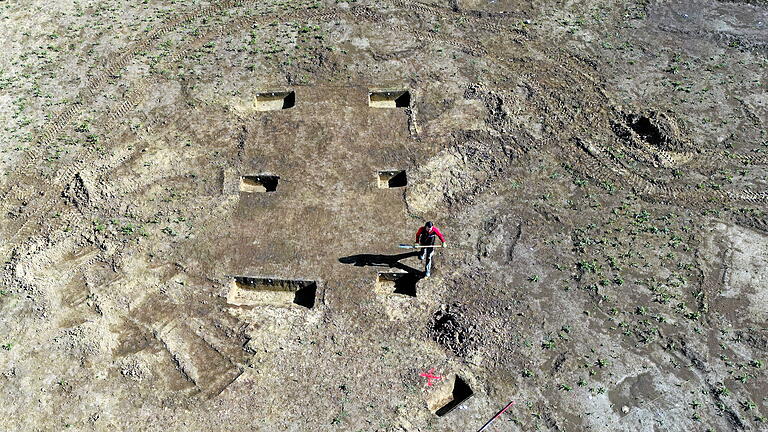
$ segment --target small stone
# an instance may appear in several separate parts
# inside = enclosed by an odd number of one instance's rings
[[[630,409],[628,406],[624,405],[621,409],[622,413],[626,414],[629,413]]]

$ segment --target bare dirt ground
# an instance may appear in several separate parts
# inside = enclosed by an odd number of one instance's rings
[[[516,402],[489,431],[768,431],[768,83],[768,3],[764,1],[635,1],[381,0],[76,1],[0,0],[0,168],[2,283],[0,305],[0,429],[10,431],[253,431],[473,431],[511,400]],[[416,255],[400,248],[426,219],[434,221],[447,237],[449,248],[436,251],[433,277],[426,279]],[[441,378],[431,387],[421,374],[430,371]],[[397,103],[385,93],[408,91]]]

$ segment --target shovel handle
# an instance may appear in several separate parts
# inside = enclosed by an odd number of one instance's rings
[[[437,246],[439,245],[418,245],[400,244],[399,246],[400,248],[411,249],[435,248],[441,248],[442,246],[443,245]]]

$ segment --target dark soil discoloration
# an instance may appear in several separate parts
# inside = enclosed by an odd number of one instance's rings
[[[437,311],[433,314],[428,333],[432,339],[455,355],[460,357],[464,357],[470,352],[473,342],[473,335],[471,329],[471,325],[465,317],[465,308],[460,304],[455,303],[450,305],[444,305]]]

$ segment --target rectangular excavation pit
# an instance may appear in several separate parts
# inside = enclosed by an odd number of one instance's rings
[[[377,274],[376,287],[376,292],[383,294],[399,294],[414,297],[416,297],[416,284],[419,279],[418,275],[406,272],[380,272]]]
[[[295,106],[295,91],[271,91],[269,92],[260,92],[255,95],[254,106],[257,111],[266,111],[288,109]]]
[[[377,175],[379,188],[394,188],[405,187],[407,184],[407,178],[406,171],[402,170],[386,170],[382,171],[378,171]]]
[[[239,188],[240,192],[249,193],[257,193],[276,192],[280,176],[268,175],[261,174],[263,175],[251,175],[241,176]]]
[[[473,392],[465,380],[457,375],[451,375],[437,388],[429,395],[427,401],[429,409],[438,416],[442,416],[446,415],[473,395]]]
[[[369,106],[375,108],[391,108],[410,107],[410,93],[406,90],[381,90],[377,91],[371,90],[368,96],[369,102]]]
[[[288,306],[294,304],[311,309],[314,305],[317,289],[317,281],[299,280],[289,280],[272,278],[237,276],[232,279],[227,297],[227,303],[237,306],[250,306],[265,305]]]

